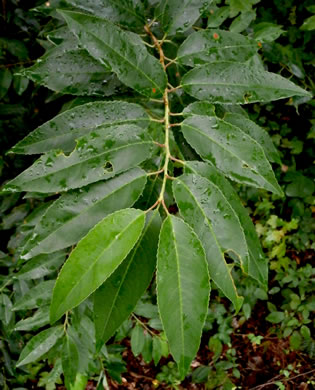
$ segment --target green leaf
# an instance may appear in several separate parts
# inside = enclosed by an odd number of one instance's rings
[[[115,270],[128,254],[138,240],[144,226],[145,218],[145,212],[134,209],[124,209],[109,215],[96,225],[79,243],[73,251],[61,270],[56,283],[53,293],[53,297],[51,305],[51,323],[55,322],[67,311],[78,305],[83,301],[101,285]]]
[[[215,106],[212,104],[206,101],[197,101],[192,103],[185,107],[183,111],[183,115],[185,118],[190,116],[197,115],[215,116]]]
[[[185,74],[182,80],[182,86],[185,92],[200,100],[207,100],[212,103],[235,103],[244,104],[256,102],[266,102],[286,98],[293,96],[311,96],[311,94],[296,85],[290,81],[276,74],[261,70],[246,64],[227,62],[216,62],[218,63],[207,64],[196,68]]]
[[[285,319],[285,315],[284,312],[274,311],[273,310],[266,318],[266,320],[272,323],[273,323],[277,324],[281,322]]]
[[[152,361],[152,350],[153,348],[152,337],[146,330],[144,333],[144,345],[142,351],[142,355],[144,362],[148,364],[149,363]]]
[[[237,15],[237,13],[246,11],[250,11],[252,7],[252,4],[256,2],[252,0],[231,0],[229,1],[230,5],[231,14],[236,15]]]
[[[145,22],[144,12],[144,8],[142,2],[133,0],[89,0],[91,1],[83,0],[65,0],[70,4],[82,11],[91,13],[95,16],[98,16],[111,21],[114,23],[117,23],[125,27],[136,29],[144,26]]]
[[[230,11],[228,6],[225,6],[214,9],[210,9],[210,14],[208,18],[208,28],[216,28],[220,26],[229,16]]]
[[[154,336],[152,339],[152,356],[154,363],[154,364],[156,367],[163,355],[163,349],[165,349],[165,341],[162,340],[160,336]],[[167,349],[167,345],[166,343],[166,347]]]
[[[106,343],[109,339],[123,322],[131,313],[142,295],[148,286],[152,278],[155,269],[157,245],[161,222],[159,215],[156,211],[155,213],[147,214],[146,225],[140,238],[133,250],[123,262],[105,282],[94,294],[94,309],[96,336],[97,342]]]
[[[282,26],[267,22],[261,22],[263,23],[256,24],[254,27],[254,39],[255,39],[262,42],[272,42],[276,40],[281,34],[285,32],[282,28]]]
[[[302,30],[311,31],[315,29],[315,15],[312,15],[312,16],[306,19],[301,27]]]
[[[192,67],[218,61],[227,61],[244,62],[254,55],[255,55],[258,49],[257,42],[242,35],[218,29],[212,29],[208,30],[202,30],[194,33],[189,36],[178,49],[177,59],[180,64],[186,65]]]
[[[131,349],[135,357],[141,354],[144,346],[144,341],[145,341],[144,337],[144,333],[143,329],[141,325],[137,323],[131,332],[131,339],[130,337],[131,345]]]
[[[257,141],[261,145],[264,150],[266,156],[271,162],[275,162],[281,164],[280,156],[271,139],[267,132],[259,126],[254,122],[247,118],[242,115],[234,113],[228,113],[224,115],[224,120],[239,128],[241,130]]]
[[[24,264],[20,271],[14,276],[21,280],[26,280],[37,279],[48,275],[56,271],[63,263],[65,259],[66,255],[66,251],[60,251],[47,255],[41,255],[37,256],[33,259]]]
[[[8,68],[3,68],[5,69],[0,69],[0,99],[1,99],[7,94],[8,90],[10,87],[12,80],[13,79],[12,74]]]
[[[20,320],[15,326],[14,330],[17,331],[31,331],[36,330],[48,324],[49,324],[49,309],[50,311],[49,305],[41,307],[34,313],[34,315],[33,316]]]
[[[45,123],[32,132],[12,148],[10,152],[21,154],[34,154],[43,153],[53,149],[61,149],[67,152],[71,151],[75,146],[75,140],[87,134],[98,127],[102,126],[129,123],[134,123],[143,128],[147,128],[149,121],[148,116],[142,107],[136,104],[119,101],[106,102],[102,101],[89,103],[75,107],[58,115],[49,121]]]
[[[240,33],[247,29],[253,20],[255,20],[256,16],[256,12],[254,11],[245,11],[240,14],[236,19],[234,19],[230,26],[229,30],[232,32],[236,33]]]
[[[32,338],[26,345],[22,351],[19,359],[17,363],[17,367],[31,363],[39,359],[55,345],[58,340],[62,337],[63,333],[63,326],[55,326],[57,327],[52,327],[45,330],[39,333]]]
[[[70,336],[66,334],[64,339],[61,356],[62,362],[63,373],[65,378],[66,388],[70,388],[72,384],[74,384],[79,365],[79,356],[77,348],[75,343]]]
[[[158,6],[155,11],[155,16],[160,22],[164,31],[171,35],[182,33],[189,29],[200,16],[206,11],[212,0],[162,0]]]
[[[47,280],[49,281],[44,281],[32,288],[19,299],[15,304],[12,309],[16,311],[19,310],[24,310],[36,308],[40,307],[45,304],[46,304],[50,301],[52,294],[53,287],[55,282],[54,280]]]
[[[268,266],[267,261],[262,250],[261,245],[257,236],[255,228],[249,216],[247,211],[242,204],[238,195],[228,180],[214,167],[206,163],[200,162],[195,162],[191,161],[186,163],[187,170],[195,173],[206,178],[218,187],[227,200],[227,201],[236,213],[243,228],[248,249],[249,255],[249,262],[244,262],[243,265],[244,271],[265,286],[267,285],[268,277]]]
[[[94,226],[102,219],[109,214],[120,209],[131,207],[141,195],[146,182],[146,172],[139,168],[134,168],[126,172],[104,182],[99,182],[91,185],[81,190],[75,190],[63,195],[51,205],[34,229],[33,238],[30,239],[23,251],[23,258],[27,258],[32,257],[40,253],[48,253],[71,246],[79,241]]]
[[[109,96],[115,93],[115,89],[119,84],[117,78],[111,74],[108,68],[89,55],[87,51],[82,49],[64,50],[60,50],[58,46],[57,48],[50,51],[46,55],[39,59],[35,65],[25,70],[23,74],[36,83],[43,85],[52,90],[60,93],[76,95],[101,96]]]
[[[33,165],[7,184],[3,190],[12,192],[29,191],[33,191],[46,193],[66,191],[70,189],[79,188],[91,183],[110,178],[139,164],[150,156],[153,144],[147,132],[137,126],[131,124],[129,125],[119,125],[107,127],[101,127],[93,131],[86,136],[80,138],[77,142],[76,148],[70,155],[66,155],[59,151],[48,152],[36,161]]]
[[[264,188],[282,196],[282,192],[275,178],[274,174],[261,146],[252,138],[235,126],[216,117],[195,116],[185,119],[182,125],[182,131],[187,141],[197,152],[202,158],[209,161],[226,174],[229,178],[238,182],[260,188]]]
[[[166,75],[161,65],[157,59],[149,54],[144,44],[140,38],[134,34],[122,30],[110,22],[104,19],[75,12],[67,11],[59,11],[66,21],[70,29],[77,37],[82,45],[89,53],[93,57],[100,61],[101,63],[111,67],[113,71],[123,83],[144,95],[150,97],[162,97],[166,84]]]
[[[239,219],[219,189],[205,178],[194,174],[185,174],[177,178],[173,183],[173,192],[181,214],[186,221],[191,226],[198,236],[205,250],[210,276],[216,284],[231,301],[238,312],[242,304],[243,298],[238,296],[230,271],[224,257],[224,251],[231,250],[242,256],[242,262],[247,262],[248,253],[243,229],[240,224]]]
[[[160,235],[158,253],[157,280],[157,289],[158,303],[160,315],[169,344],[171,353],[178,365],[182,380],[189,369],[190,364],[198,349],[201,335],[208,308],[210,286],[206,260],[203,248],[198,238],[190,227],[180,219],[169,214],[163,223]]]

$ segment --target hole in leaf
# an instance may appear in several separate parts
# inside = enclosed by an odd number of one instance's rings
[[[112,163],[108,161],[109,162],[106,162],[103,166],[104,172],[107,173],[113,172],[113,167]]]

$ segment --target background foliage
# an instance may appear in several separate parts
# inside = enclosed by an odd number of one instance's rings
[[[311,312],[315,309],[312,297],[312,280],[314,273],[311,261],[314,257],[314,131],[313,102],[301,98],[262,105],[254,104],[248,108],[248,115],[269,131],[280,152],[282,166],[276,169],[276,175],[286,195],[284,199],[253,188],[238,186],[238,191],[251,213],[266,254],[270,260],[270,281],[267,293],[251,279],[245,278],[237,271],[233,272],[239,292],[246,297],[241,312],[235,317],[229,303],[213,285],[212,300],[202,338],[202,346],[193,365],[192,373],[182,386],[188,389],[192,382],[208,388],[233,388],[233,384],[252,387],[272,379],[273,385],[281,389],[293,384],[311,383],[311,359],[314,355]],[[63,260],[63,252],[53,256],[49,264],[28,270],[20,259],[20,249],[31,233],[36,223],[51,202],[43,201],[38,193],[25,199],[13,194],[1,196],[0,210],[2,219],[0,308],[1,328],[0,348],[2,361],[1,386],[8,389],[29,388],[32,383],[41,388],[54,389],[63,383],[61,360],[55,357],[60,344],[39,353],[42,360],[16,369],[16,363],[23,346],[41,328],[45,329],[48,322],[48,305],[53,280]],[[0,72],[1,162],[3,182],[12,178],[32,162],[32,158],[5,155],[6,151],[31,130],[64,109],[86,101],[84,97],[72,100],[69,89],[61,93],[54,93],[29,81],[21,72],[22,68],[40,56],[50,44],[44,37],[59,23],[50,17],[59,2],[25,4],[17,1],[4,1],[2,5],[1,29],[4,33],[0,40],[1,56]],[[89,338],[94,339],[89,303],[76,309],[72,321],[83,347],[88,350],[87,359],[83,362],[85,375],[76,378],[77,389],[83,388],[88,380],[98,383],[101,388],[122,381],[121,375],[130,383],[135,381],[138,386],[179,386],[179,374],[169,356],[168,348],[157,313],[155,286],[152,285],[137,307],[132,318],[125,322],[107,348],[103,348],[100,360],[93,360],[95,351],[91,350]],[[208,11],[209,27],[224,26],[232,31],[249,33],[260,39],[263,58],[269,69],[291,78],[303,88],[313,89],[314,56],[312,50],[312,2],[268,1],[261,4],[257,1],[231,1],[221,6],[221,2],[214,2]],[[123,94],[129,94],[117,80],[109,80],[109,87]],[[48,329],[50,342],[58,337],[59,327]],[[71,350],[73,342],[70,335],[63,348]],[[37,285],[44,280],[45,286],[34,294]]]

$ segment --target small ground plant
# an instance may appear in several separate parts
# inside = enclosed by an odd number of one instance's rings
[[[197,352],[209,307],[210,279],[239,313],[244,300],[235,287],[232,270],[234,266],[259,283],[264,293],[268,280],[268,266],[253,224],[232,183],[237,183],[263,189],[282,197],[282,191],[273,172],[271,163],[281,164],[279,155],[268,134],[246,114],[240,105],[277,100],[296,96],[308,99],[311,94],[280,75],[266,71],[259,55],[261,31],[250,36],[217,28],[211,15],[211,1],[96,1],[67,0],[47,2],[37,10],[52,15],[55,21],[54,29],[47,31],[47,52],[33,66],[24,70],[22,75],[59,93],[77,96],[57,116],[40,126],[12,148],[11,153],[32,155],[43,154],[31,166],[4,186],[3,193],[26,192],[26,198],[45,200],[27,218],[15,243],[21,268],[13,277],[19,282],[15,302],[3,301],[8,327],[12,319],[12,311],[38,310],[14,325],[16,330],[42,329],[28,341],[21,354],[17,365],[23,368],[42,358],[47,358],[54,366],[56,379],[63,373],[67,389],[84,388],[88,375],[102,373],[98,382],[105,381],[104,369],[115,379],[125,368],[118,349],[107,344],[113,338],[124,337],[130,330],[130,315],[136,324],[131,333],[131,346],[135,355],[142,353],[144,360],[157,362],[170,353],[178,366],[169,365],[159,376],[176,384],[184,379]],[[150,285],[156,287],[158,309],[146,316],[151,305],[139,301]],[[221,366],[221,371],[232,368],[238,376],[235,350],[231,348],[228,368]],[[35,280],[33,288],[22,288],[25,280]],[[151,318],[150,329],[140,318]],[[251,342],[261,342],[253,334]],[[270,306],[271,315],[277,311]]]

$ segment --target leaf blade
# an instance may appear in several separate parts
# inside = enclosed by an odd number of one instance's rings
[[[157,212],[147,215],[147,221],[141,237],[133,250],[124,261],[94,294],[94,310],[96,335],[97,343],[106,343],[116,330],[133,310],[141,296],[148,286],[152,278],[156,262],[155,253],[156,255],[159,231],[161,222]],[[137,280],[136,285],[133,281]]]
[[[72,32],[76,35],[83,46],[91,55],[102,63],[109,64],[112,69],[123,83],[148,97],[162,97],[166,86],[166,75],[161,65],[157,59],[149,54],[140,38],[134,34],[126,32],[120,29],[107,20],[96,17],[69,11],[59,11],[66,21]]]
[[[197,152],[202,158],[209,161],[214,164],[231,179],[236,181],[242,183],[260,188],[264,188],[277,194],[282,195],[282,191],[275,178],[274,174],[261,146],[253,139],[236,127],[216,117],[195,116],[185,119],[182,125],[182,131],[187,141]]]
[[[169,214],[162,225],[159,242],[158,255],[157,278],[158,307],[165,332],[169,342],[172,355],[179,366],[181,378],[184,377],[198,349],[202,330],[207,311],[210,291],[209,278],[204,252],[199,240],[190,227],[180,219]],[[192,263],[194,271],[192,272]]]
[[[41,253],[50,253],[55,250],[62,249],[75,244],[94,226],[102,219],[109,214],[120,209],[131,207],[139,197],[143,191],[147,178],[146,172],[139,168],[134,168],[104,182],[100,182],[93,184],[83,190],[75,190],[63,195],[53,203],[35,227],[33,237],[29,241],[23,251],[23,258],[29,258],[37,255]]]
[[[311,94],[279,75],[251,67],[250,65],[228,62],[216,62],[218,63],[207,64],[196,68],[185,74],[182,80],[182,86],[185,92],[200,100],[207,100],[212,103],[246,104],[256,102],[264,102],[286,98],[293,96],[307,96],[311,97]]]
[[[121,101],[113,101],[111,102],[98,102],[88,103],[63,112],[44,124],[40,126],[19,142],[11,149],[11,153],[24,154],[37,154],[46,152],[55,149],[60,149],[69,152],[75,147],[75,140],[84,135],[101,126],[136,122],[139,127],[146,128],[149,123],[149,119],[144,109],[139,105]]]
[[[106,280],[125,258],[137,241],[141,233],[144,226],[145,216],[144,212],[134,209],[126,209],[115,212],[106,217],[93,228],[79,243],[66,262],[61,270],[54,288],[50,316],[52,324],[56,321],[68,310],[76,306],[89,296],[93,292]]]

